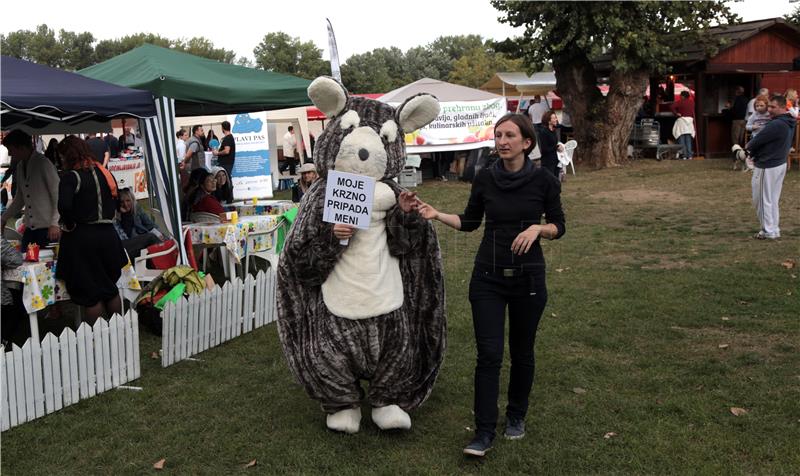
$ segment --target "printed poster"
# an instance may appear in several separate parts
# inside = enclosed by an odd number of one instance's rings
[[[494,122],[507,113],[505,98],[501,97],[494,99],[479,101],[441,102],[441,112],[433,122],[422,128],[405,135],[405,141],[409,153],[420,153],[434,151],[457,150],[467,150],[485,147],[494,147]]]
[[[266,113],[263,112],[229,115],[228,120],[231,124],[232,132],[236,145],[236,152],[232,174],[232,180],[235,200],[248,200],[254,198],[269,198],[273,197]]]

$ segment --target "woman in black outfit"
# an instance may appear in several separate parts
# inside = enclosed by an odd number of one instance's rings
[[[559,177],[559,172],[557,151],[563,148],[559,143],[557,133],[558,119],[554,111],[550,110],[542,116],[542,126],[537,130],[540,150],[541,154],[541,166],[552,173],[555,177]]]
[[[65,170],[59,185],[58,209],[61,217],[62,232],[56,272],[56,277],[64,280],[68,292],[73,302],[86,308],[86,321],[92,326],[99,316],[111,317],[114,313],[121,313],[121,302],[116,284],[121,274],[122,267],[128,263],[128,258],[113,225],[117,204],[117,185],[112,175],[93,159],[93,155],[84,141],[74,136],[68,136],[58,146]]]
[[[479,227],[485,215],[486,223],[483,238],[476,256],[469,292],[477,350],[474,408],[476,427],[475,437],[464,449],[465,454],[482,456],[491,448],[498,417],[497,404],[504,345],[505,307],[509,310],[509,342],[511,361],[505,436],[510,439],[521,439],[525,433],[524,421],[534,377],[534,343],[538,324],[546,303],[545,263],[539,238],[556,239],[563,235],[565,228],[560,198],[560,182],[549,172],[535,166],[526,158],[535,145],[535,136],[530,121],[522,114],[508,114],[496,122],[495,129],[495,144],[500,159],[491,166],[480,170],[475,178],[467,206],[462,215],[442,213],[424,202],[419,203],[419,212],[426,219],[435,219],[457,230],[472,231]],[[547,224],[541,225],[542,213]]]

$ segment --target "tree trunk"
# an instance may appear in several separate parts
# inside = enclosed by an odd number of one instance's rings
[[[626,160],[628,140],[636,114],[647,86],[648,72],[644,70],[622,73],[612,72],[609,82],[609,94],[604,98],[597,87],[597,75],[592,64],[584,54],[563,59],[554,62],[558,92],[569,112],[578,144],[576,151],[576,159],[598,168],[618,166]]]

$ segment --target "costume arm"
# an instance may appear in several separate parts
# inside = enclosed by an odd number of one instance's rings
[[[421,215],[415,211],[405,213],[396,203],[388,212],[386,218],[386,224],[387,238],[390,255],[397,257],[404,255],[414,250],[422,237],[424,231],[423,227],[428,225]]]

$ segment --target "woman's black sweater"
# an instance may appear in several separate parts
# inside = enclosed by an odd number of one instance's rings
[[[543,213],[547,222],[556,225],[558,232],[556,238],[560,238],[565,233],[565,219],[560,200],[560,183],[551,173],[541,168],[535,169],[531,161],[526,160],[524,168],[515,174],[505,171],[502,160],[498,160],[493,166],[481,170],[475,178],[467,206],[463,214],[459,215],[462,231],[473,231],[480,226],[485,215],[486,219],[484,235],[475,259],[476,266],[499,268],[544,267],[545,263],[540,242],[538,238],[525,255],[512,255],[511,244],[518,235],[533,224],[540,224]]]

